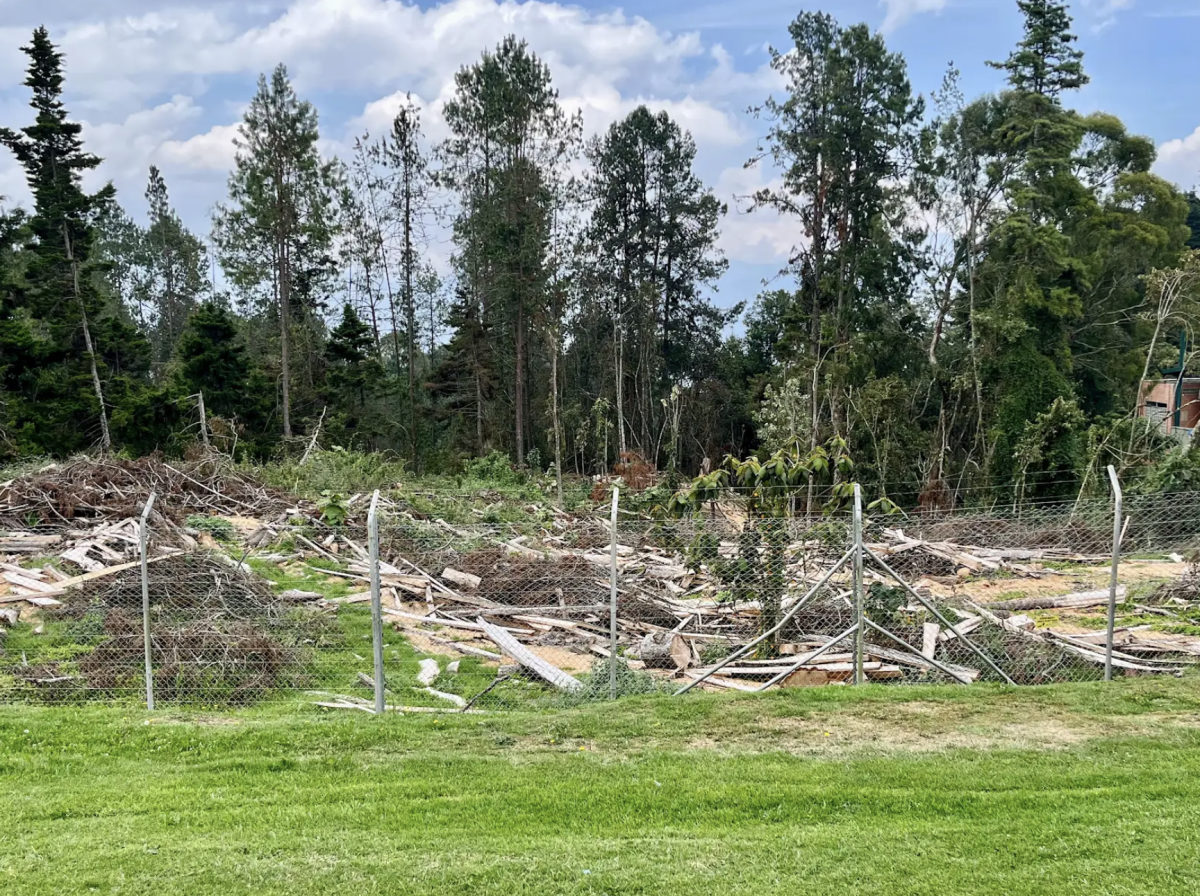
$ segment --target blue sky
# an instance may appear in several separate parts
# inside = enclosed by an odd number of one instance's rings
[[[983,61],[1004,58],[1021,35],[1015,0],[830,0],[820,3],[643,1],[623,4],[456,0],[419,6],[394,0],[270,0],[240,3],[169,0],[0,0],[0,124],[26,124],[25,91],[19,84],[24,58],[17,49],[35,25],[45,23],[68,56],[68,107],[86,123],[89,146],[106,159],[99,176],[114,182],[129,213],[143,216],[146,171],[151,162],[163,168],[175,202],[191,227],[206,234],[210,207],[223,196],[236,124],[258,74],[280,61],[287,63],[301,92],[319,108],[328,153],[345,153],[356,134],[385,127],[405,90],[420,97],[432,140],[443,132],[439,113],[455,71],[509,31],[524,37],[549,63],[566,106],[583,109],[587,131],[601,131],[640,102],[669,110],[697,139],[699,172],[731,206],[721,243],[732,265],[719,290],[722,305],[751,298],[778,267],[795,239],[790,222],[737,212],[736,197],[771,179],[771,172],[742,169],[762,126],[744,112],[777,86],[766,65],[766,45],[785,46],[787,25],[800,9],[824,9],[845,23],[866,21],[907,57],[915,90],[926,93],[937,87],[950,60],[960,67],[968,96],[997,88],[1001,79]],[[1187,188],[1200,181],[1200,70],[1193,58],[1200,32],[1200,0],[1075,0],[1073,11],[1092,84],[1075,99],[1079,109],[1111,111],[1160,145],[1159,173]],[[8,158],[0,157],[0,194],[20,203],[25,193],[19,172]],[[432,250],[444,258],[450,248],[442,243]]]

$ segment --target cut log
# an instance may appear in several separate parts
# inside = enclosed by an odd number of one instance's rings
[[[819,667],[801,667],[782,680],[778,686],[782,688],[815,687],[828,685],[835,682],[843,683],[851,676],[839,673],[834,673]]]
[[[295,589],[290,589],[283,592],[278,595],[279,599],[283,601],[301,603],[311,602],[323,599],[324,595],[320,593]]]
[[[692,657],[692,651],[686,640],[674,632],[658,633],[650,633],[642,640],[638,655],[647,668],[682,670],[689,667]]]
[[[1080,592],[1057,596],[1040,596],[993,602],[985,605],[991,611],[1000,610],[1018,611],[1046,609],[1084,608],[1108,604],[1109,589],[1092,591]],[[1117,587],[1117,600],[1123,600],[1128,592],[1126,586],[1122,585]]]
[[[482,582],[481,577],[448,567],[442,571],[442,578],[454,584],[474,590],[478,588]]]
[[[476,621],[483,632],[500,647],[504,654],[514,660],[524,668],[556,687],[567,692],[576,692],[583,689],[583,684],[577,679],[542,658],[535,655],[511,635],[507,630],[491,624],[482,617],[478,617]]]

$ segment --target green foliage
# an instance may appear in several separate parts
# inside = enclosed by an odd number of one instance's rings
[[[219,541],[233,541],[237,530],[230,521],[221,517],[198,515],[189,515],[185,521],[188,528],[207,533]]]
[[[345,524],[349,511],[345,495],[325,489],[315,500],[316,507],[321,513],[326,524],[335,527],[340,527]]]
[[[463,477],[466,481],[502,486],[522,485],[526,480],[525,473],[515,468],[509,455],[498,450],[494,450],[487,455],[468,461],[463,470]]]
[[[289,458],[259,465],[247,465],[246,469],[267,484],[312,499],[327,491],[347,495],[367,493],[377,489],[387,489],[397,486],[406,475],[407,467],[403,461],[386,453],[350,451],[335,447],[329,450],[318,450],[310,454],[307,463],[301,465],[297,459]]]

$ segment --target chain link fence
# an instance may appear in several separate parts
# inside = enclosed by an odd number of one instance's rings
[[[756,517],[737,501],[719,503],[680,520],[552,515],[540,524],[459,526],[419,517],[381,500],[366,518],[334,526],[284,515],[268,521],[212,517],[177,526],[148,507],[140,517],[80,526],[12,527],[0,534],[0,700],[68,703],[85,699],[218,708],[294,698],[341,710],[426,712],[553,708],[633,694],[744,691],[846,684],[1046,684],[1123,675],[1180,674],[1200,657],[1200,585],[1187,562],[1200,542],[1200,493],[1126,498],[1118,519],[1111,501],[1036,504],[944,513],[842,512],[780,519]],[[1114,583],[1110,573],[1115,533],[1125,556]]]

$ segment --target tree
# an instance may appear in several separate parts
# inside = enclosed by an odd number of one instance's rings
[[[88,277],[95,218],[116,193],[110,184],[95,194],[87,194],[81,186],[82,173],[96,169],[101,160],[83,149],[80,123],[70,121],[61,98],[64,79],[62,54],[54,47],[44,26],[35,30],[30,44],[22,49],[30,61],[24,84],[32,90],[31,107],[37,112],[35,123],[18,131],[0,127],[0,142],[10,150],[25,170],[27,182],[34,198],[34,212],[29,222],[31,237],[31,258],[26,274],[30,299],[35,307],[35,313],[54,328],[54,340],[60,344],[70,341],[76,325],[82,337],[100,428],[100,447],[107,452],[112,444],[97,349],[92,336],[91,320],[99,311],[99,298]],[[62,296],[71,296],[77,312],[73,322],[59,303]]]
[[[394,118],[390,137],[382,143],[383,159],[391,174],[391,202],[400,232],[400,269],[402,284],[402,306],[404,318],[411,458],[419,470],[420,464],[419,447],[420,439],[416,381],[419,332],[417,317],[418,297],[422,267],[419,250],[424,238],[424,220],[427,214],[431,179],[428,162],[422,143],[420,111],[409,94]]]
[[[375,345],[370,329],[357,314],[351,305],[347,303],[343,307],[342,319],[331,333],[326,349],[326,356],[331,366],[329,378],[332,386],[359,406],[364,405],[372,388],[381,378],[382,370],[376,358]]]
[[[706,360],[712,358],[720,343],[720,331],[732,316],[719,312],[705,296],[728,266],[717,247],[719,220],[726,209],[692,171],[696,152],[695,141],[664,112],[655,114],[642,105],[587,146],[587,157],[592,167],[584,186],[592,210],[586,233],[591,282],[605,307],[603,314],[611,321],[611,354],[613,358],[613,392],[617,409],[619,451],[626,451],[626,434],[631,428],[641,454],[655,458],[664,423],[662,403],[680,383],[704,377]],[[636,399],[631,422],[626,412],[626,390]],[[626,382],[627,358],[636,372],[636,382]]]
[[[239,330],[237,319],[223,303],[208,299],[198,306],[188,319],[176,347],[173,387],[177,394],[188,397],[203,393],[206,414],[223,418],[234,432],[249,432],[252,450],[259,454],[266,444],[261,440],[266,419],[269,390],[262,374],[252,363]]]
[[[151,165],[146,195],[149,206],[149,224],[144,237],[151,299],[156,311],[153,327],[153,343],[160,362],[169,358],[190,315],[209,288],[207,252],[203,243],[188,231],[170,204],[167,186],[158,167]]]
[[[451,135],[438,149],[444,164],[440,179],[459,194],[460,209],[455,222],[456,264],[480,316],[477,320],[502,341],[495,353],[507,372],[512,441],[518,463],[523,463],[532,432],[530,409],[531,326],[537,309],[543,304],[548,274],[545,264],[551,212],[555,205],[560,176],[576,150],[582,125],[579,115],[568,117],[559,105],[548,67],[521,41],[510,35],[492,52],[485,52],[480,62],[460,70],[455,77],[455,94],[443,109]]]
[[[337,166],[322,159],[318,150],[319,129],[316,109],[298,98],[289,80],[286,67],[280,64],[269,79],[260,75],[257,91],[238,130],[236,165],[228,181],[230,205],[218,205],[214,223],[214,239],[223,269],[232,283],[261,300],[267,298],[279,328],[282,427],[284,438],[292,436],[292,330],[295,316],[305,322],[333,262],[329,255],[337,225],[334,200],[339,188]]]
[[[911,289],[912,236],[907,227],[909,175],[921,145],[919,125],[924,103],[912,93],[903,57],[888,50],[882,37],[861,24],[844,29],[825,13],[801,13],[790,26],[793,47],[787,52],[771,50],[771,66],[787,85],[783,98],[770,97],[758,111],[769,123],[764,143],[748,165],[770,160],[779,173],[779,186],[764,188],[752,197],[750,209],[768,209],[796,219],[798,234],[786,271],[797,281],[796,308],[784,314],[790,325],[784,337],[800,357],[795,359],[810,384],[809,448],[814,450],[830,429],[836,435],[844,429],[844,398],[852,366],[874,356],[888,363],[900,356],[896,348],[910,338],[914,320],[903,305]],[[865,346],[851,353],[851,343],[877,339],[890,330],[887,350]]]
[[[1089,82],[1082,65],[1083,53],[1072,46],[1078,38],[1070,32],[1072,19],[1063,0],[1017,0],[1017,6],[1025,18],[1023,39],[1005,62],[989,62],[988,66],[1008,72],[1008,83],[1018,92],[1056,99],[1064,91],[1080,89]]]

